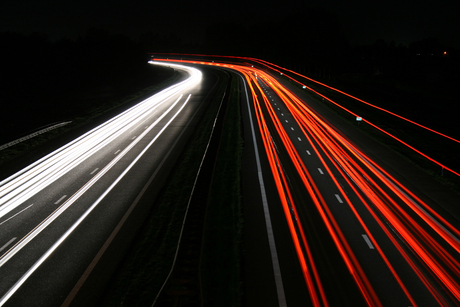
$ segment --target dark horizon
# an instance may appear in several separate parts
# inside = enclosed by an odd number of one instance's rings
[[[194,4],[186,1],[171,3],[140,0],[127,3],[102,0],[98,1],[80,1],[73,3],[66,3],[50,0],[37,2],[24,0],[3,1],[0,5],[0,32],[10,31],[28,34],[35,32],[46,34],[51,40],[66,38],[73,40],[85,36],[88,29],[93,28],[103,29],[112,33],[122,34],[136,40],[144,33],[151,32],[166,36],[174,35],[186,43],[200,44],[206,40],[206,29],[216,24],[234,24],[238,27],[250,29],[261,25],[273,23],[279,24],[289,22],[289,18],[296,15],[302,17],[302,21],[306,25],[293,30],[300,35],[318,31],[319,27],[311,27],[310,19],[315,19],[318,14],[339,25],[338,29],[351,46],[368,45],[380,39],[388,42],[393,41],[398,45],[408,46],[412,42],[436,37],[442,45],[460,49],[460,19],[457,18],[459,5],[456,0],[443,0],[432,4],[427,1],[415,4],[410,1],[401,1],[391,0],[380,3],[371,3],[361,0],[354,0],[352,3],[334,0],[313,0],[303,4],[290,0],[281,3],[273,1],[237,1],[217,3],[209,0]]]
[[[274,2],[240,1],[218,4],[208,1],[194,5],[187,2],[174,4],[148,2],[143,0],[127,3],[94,2],[65,3],[49,0],[38,3],[31,1],[3,1],[0,5],[0,44],[4,46],[0,52],[2,69],[0,75],[2,81],[0,99],[5,102],[3,116],[8,123],[22,104],[44,104],[55,108],[65,108],[61,100],[69,93],[82,93],[81,89],[110,87],[132,89],[133,79],[140,80],[146,73],[147,52],[216,54],[252,57],[263,59],[325,81],[374,80],[379,82],[384,79],[407,83],[411,86],[449,92],[449,99],[455,101],[452,89],[460,78],[460,38],[457,34],[460,23],[460,19],[454,18],[456,2],[445,0],[433,8],[427,3],[413,7],[406,1],[390,1],[373,6],[359,0],[352,6],[339,1],[312,1],[302,6],[288,0],[279,5]]]

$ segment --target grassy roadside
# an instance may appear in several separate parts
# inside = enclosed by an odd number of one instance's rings
[[[210,103],[189,141],[177,164],[171,173],[161,193],[155,201],[155,206],[145,221],[139,233],[137,241],[133,243],[130,253],[125,256],[123,263],[114,275],[105,295],[98,304],[102,306],[149,306],[159,291],[171,267],[184,214],[200,162],[208,141],[214,120],[220,104],[220,95],[215,95],[215,99]],[[232,135],[235,125],[239,129],[239,115],[237,95],[232,95],[233,107],[227,111],[238,113],[232,117],[226,118],[225,135],[222,142],[227,151],[219,156],[219,166],[224,169],[215,180],[213,187],[217,191],[212,193],[214,197],[221,198],[232,194],[236,202],[230,201],[235,205],[233,218],[225,223],[231,228],[236,223],[240,228],[230,230],[231,234],[229,240],[236,242],[230,248],[236,252],[241,231],[241,218],[238,213],[239,207],[239,180],[238,176],[239,172],[239,162],[232,160],[239,157],[241,149],[234,151],[230,150],[234,144],[228,141],[236,138],[238,146],[242,146],[241,139]],[[228,212],[219,205],[212,209],[206,219],[210,220],[218,219],[225,220]],[[205,279],[214,273],[208,271],[209,267],[205,264],[203,268]],[[235,287],[239,289],[239,275],[234,275],[234,279]],[[218,91],[223,94],[226,85],[225,81]],[[207,233],[204,237],[208,238],[208,232],[213,230],[214,226],[207,226]],[[229,193],[228,186],[233,186],[233,190]],[[234,270],[233,266],[224,270]],[[224,277],[220,282],[226,281]],[[227,78],[222,72],[222,77]],[[228,172],[233,172],[229,177]],[[240,259],[236,256],[236,262]],[[206,250],[211,246],[207,245]]]
[[[166,79],[161,82],[142,89],[132,94],[116,100],[110,100],[105,102],[101,105],[82,109],[71,118],[66,118],[67,121],[72,121],[71,123],[44,133],[5,149],[0,150],[0,166],[37,148],[47,142],[73,130],[74,130],[90,123],[98,117],[111,112],[119,108],[132,105],[138,101],[149,96],[170,84],[174,83],[180,76],[175,70],[168,79]]]
[[[242,278],[241,273],[243,220],[241,204],[241,182],[240,177],[243,146],[242,129],[242,121],[240,108],[238,79],[234,76],[232,83],[219,152],[206,219],[203,252],[201,267],[201,272],[203,288],[204,306],[216,306],[225,302],[225,306],[242,306]]]

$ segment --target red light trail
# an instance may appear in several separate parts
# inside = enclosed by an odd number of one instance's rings
[[[284,170],[281,166],[289,163],[295,169],[345,264],[368,306],[382,306],[381,301],[365,273],[333,214],[307,168],[260,84],[262,83],[270,87],[282,101],[293,117],[329,175],[349,208],[412,306],[418,306],[417,300],[398,271],[377,241],[363,219],[362,215],[333,174],[334,170],[340,174],[371,216],[427,290],[440,306],[450,306],[451,303],[460,301],[460,257],[460,232],[388,173],[300,99],[280,83],[271,74],[259,69],[240,65],[200,61],[170,60],[169,61],[221,66],[238,71],[244,76],[252,94],[254,108],[264,147],[294,245],[313,306],[329,306],[326,293],[317,267],[304,231],[304,227],[298,214],[300,209],[296,203]],[[371,123],[366,121],[374,127],[389,135],[423,156],[457,175],[460,175]],[[286,151],[289,159],[277,152],[280,145]],[[448,137],[423,126],[422,127],[446,137]],[[283,144],[275,143],[274,136]],[[382,109],[382,110],[406,120],[402,117]],[[334,103],[331,99],[317,93]],[[352,114],[342,106],[337,105]]]
[[[296,72],[266,61],[254,58],[246,57],[226,56],[191,54],[183,54],[183,56],[193,56],[212,57],[234,59],[255,62],[272,71],[282,74],[291,80],[320,96],[355,117],[358,117],[358,114],[354,113],[343,106],[308,86],[285,73],[288,72],[293,74],[344,95],[367,105],[384,112],[431,132],[460,144],[460,140],[454,138],[430,128],[409,119],[390,111],[370,103],[330,86],[308,77]],[[379,127],[366,119],[361,119],[364,122],[402,144],[423,157],[455,175],[460,176],[460,174],[447,166],[432,158],[385,130]],[[170,54],[173,55],[180,55],[178,54]]]

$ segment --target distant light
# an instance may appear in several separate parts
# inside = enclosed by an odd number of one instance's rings
[[[280,75],[283,75],[283,73],[280,73]]]
[[[303,86],[303,89],[306,89],[306,86]]]
[[[356,121],[359,121],[357,122],[362,121],[362,117],[356,117]]]

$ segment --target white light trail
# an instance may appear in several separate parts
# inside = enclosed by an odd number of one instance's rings
[[[153,64],[171,66],[186,70],[191,75],[187,79],[168,88],[145,100],[117,116],[90,131],[73,141],[53,152],[8,178],[0,182],[0,217],[4,216],[31,197],[54,182],[65,174],[128,130],[141,123],[153,112],[157,111],[158,107],[165,103],[175,95],[197,84],[201,79],[202,75],[200,71],[194,68],[172,64],[155,63]]]
[[[169,108],[165,113],[150,126],[150,128],[144,131],[140,138],[136,139],[99,172],[88,182],[83,186],[54,212],[32,231],[19,241],[4,255],[0,256],[0,268],[21,249],[25,246],[42,231],[47,227],[59,216],[73,204],[82,195],[90,188],[101,178],[137,144],[149,131],[155,127],[158,122],[172,110],[182,97],[182,94]],[[153,139],[156,140],[160,133]],[[163,128],[161,132],[165,129]]]
[[[94,209],[116,185],[137,162],[152,145],[182,110],[189,100],[191,95],[190,94],[181,107],[174,115],[141,152],[107,189],[102,194],[68,230],[41,256],[39,260],[32,265],[29,269],[7,292],[4,296],[0,298],[0,306],[3,306],[8,300],[38,268],[64,241],[81,223]],[[125,149],[120,155],[121,156],[125,155],[135,144],[137,142],[142,138],[139,138],[132,143],[130,147]],[[0,266],[4,264],[4,259],[1,259]],[[148,130],[150,130],[155,126],[154,122]],[[101,170],[101,173],[105,173],[108,170]],[[180,98],[174,103],[177,104]],[[12,252],[16,254],[17,250]],[[16,245],[15,248],[19,246],[20,245]],[[115,161],[112,166],[116,163]]]
[[[173,110],[183,97],[180,93],[191,88],[201,81],[202,73],[194,68],[172,64],[154,63],[152,64],[172,66],[188,71],[189,75],[187,79],[164,90],[140,103],[119,115],[104,123],[64,146],[46,156],[6,179],[0,182],[0,217],[4,216],[28,199],[39,192],[108,144],[124,133],[145,124],[146,119],[153,114],[161,110],[161,113],[154,123],[146,126],[144,131],[138,136],[109,163],[101,169],[96,168],[91,174],[97,173],[74,194],[64,201],[60,207],[29,233],[17,242],[4,254],[0,258],[0,267],[3,265],[55,220],[119,161],[169,113]],[[65,233],[16,283],[0,300],[1,307],[11,296],[40,265],[88,215],[124,176],[163,132],[182,110],[190,99],[190,93],[186,100],[179,109],[141,152],[98,199]],[[0,225],[32,206],[29,206],[1,223]],[[158,109],[168,103],[165,111]],[[63,200],[66,196],[62,196],[57,203]],[[8,246],[13,240],[3,247]]]

